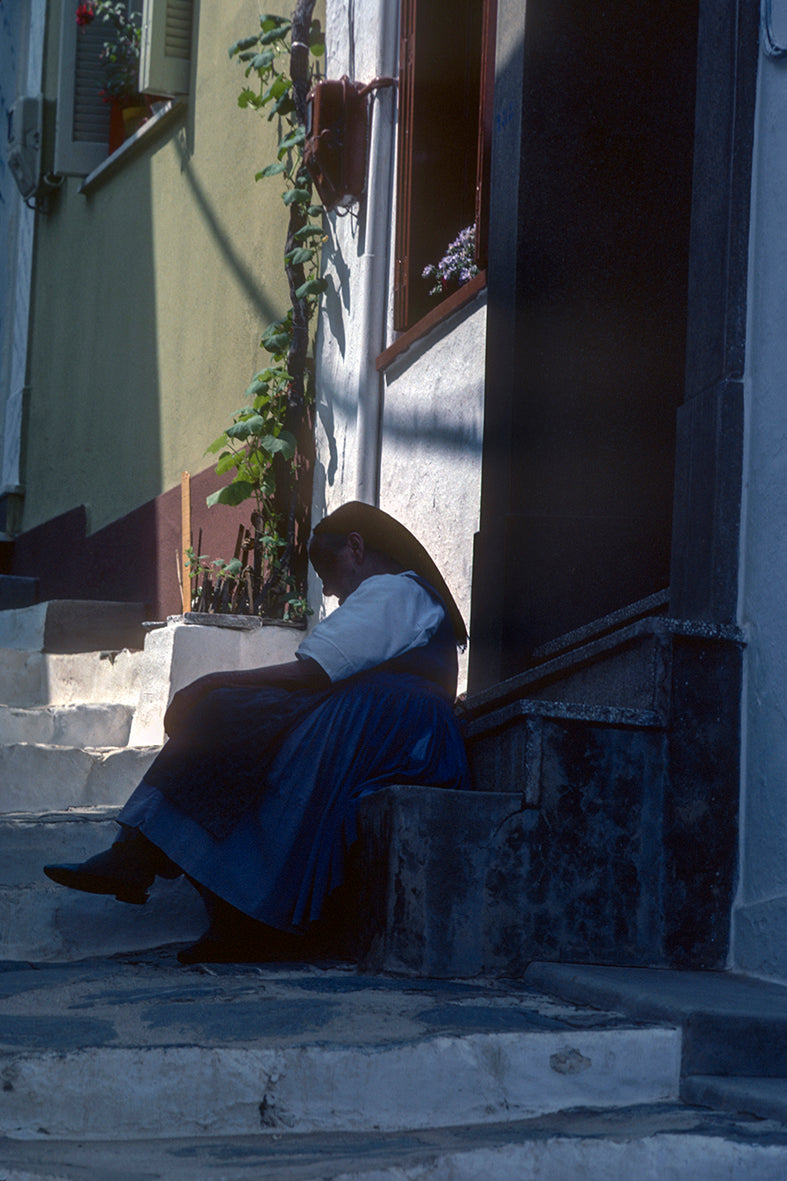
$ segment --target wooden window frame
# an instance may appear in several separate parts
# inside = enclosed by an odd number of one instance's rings
[[[402,0],[400,36],[399,100],[399,127],[397,165],[394,283],[394,330],[410,334],[421,321],[411,322],[410,289],[413,279],[410,270],[412,224],[417,212],[413,202],[413,151],[416,110],[416,20],[419,4],[430,3],[434,0]],[[480,59],[480,81],[478,101],[478,128],[476,158],[475,196],[476,262],[482,272],[487,262],[493,91],[497,0],[482,0]],[[453,309],[455,290],[435,308],[450,300]],[[421,318],[432,321],[434,308]]]

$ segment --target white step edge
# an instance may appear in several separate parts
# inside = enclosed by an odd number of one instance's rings
[[[678,1096],[681,1032],[665,1028],[618,1028],[601,1030],[478,1033],[431,1037],[403,1043],[350,1046],[311,1045],[226,1047],[189,1045],[92,1047],[70,1053],[21,1052],[5,1054],[5,1071],[13,1086],[0,1094],[0,1134],[22,1138],[57,1137],[106,1138],[108,1128],[117,1139],[226,1134],[382,1130],[492,1123],[578,1107],[595,1108],[672,1100]],[[581,1070],[558,1069],[565,1062],[583,1062]]]
[[[18,707],[0,704],[0,744],[28,743],[78,747],[124,747],[128,742],[134,708],[127,704],[107,704],[89,703],[57,706]]]
[[[158,748],[77,748],[39,744],[18,743],[0,746],[0,812],[60,810],[71,807],[123,804],[142,778],[156,755]]]

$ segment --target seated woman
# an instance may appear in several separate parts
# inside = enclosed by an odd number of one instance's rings
[[[60,885],[143,904],[156,875],[173,878],[184,872],[201,891],[211,920],[207,931],[195,945],[179,953],[180,962],[263,959],[275,954],[283,932],[301,932],[320,916],[327,896],[343,882],[348,849],[356,838],[357,803],[364,796],[389,784],[406,783],[458,788],[469,787],[469,772],[461,735],[452,708],[457,682],[457,647],[467,640],[464,623],[446,584],[427,552],[405,527],[380,510],[355,501],[339,508],[315,527],[309,554],[326,596],[336,596],[341,607],[316,626],[298,648],[294,662],[256,669],[209,673],[175,694],[164,719],[169,740],[119,815],[122,832],[111,848],[78,865],[47,865],[44,872]]]

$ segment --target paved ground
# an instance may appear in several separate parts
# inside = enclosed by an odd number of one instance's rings
[[[499,981],[424,980],[358,974],[353,965],[330,961],[319,965],[178,965],[172,947],[139,954],[127,954],[61,964],[0,963],[0,1051],[35,1048],[64,1053],[79,1048],[118,1045],[168,1045],[185,1042],[228,1046],[262,1039],[270,1046],[289,1046],[298,1037],[335,1044],[402,1042],[416,1037],[474,1033],[611,1028],[635,1024],[624,1017],[548,998],[535,989]]]
[[[523,1121],[468,1127],[423,1129],[416,1132],[185,1138],[169,1140],[82,1142],[13,1141],[0,1138],[0,1176],[5,1181],[252,1181],[513,1181],[711,1181],[783,1181],[787,1173],[787,1130],[771,1123],[668,1104],[639,1106],[603,1112],[575,1111]]]

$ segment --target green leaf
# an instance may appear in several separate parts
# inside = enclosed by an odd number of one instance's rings
[[[305,138],[305,129],[299,126],[286,136],[279,142],[279,147],[278,158],[281,159],[284,154],[292,148],[304,142]]]
[[[224,452],[220,457],[215,468],[218,475],[223,475],[237,466],[240,457],[232,452]]]
[[[324,56],[325,52],[325,44],[321,41],[313,41],[310,46],[310,51],[313,56],[318,57]]]
[[[253,91],[248,88],[244,88],[239,95],[237,100],[239,108],[246,109],[250,105],[255,105],[257,101],[257,96],[254,91]]]
[[[290,343],[290,333],[278,333],[262,336],[261,344],[267,351],[275,355],[287,351]]]
[[[313,260],[315,255],[315,249],[306,247],[298,247],[291,250],[285,254],[285,260],[293,265],[299,265]]]
[[[292,458],[295,452],[296,446],[296,441],[294,437],[290,432],[282,431],[279,436],[268,435],[263,437],[260,441],[263,448],[272,453],[281,453],[286,458]]]
[[[275,58],[275,53],[271,50],[265,50],[264,52],[256,54],[252,60],[252,68],[259,72],[266,70],[271,65]]]
[[[229,47],[228,53],[231,58],[241,51],[249,49],[257,44],[259,39],[258,35],[252,35],[239,40]]]
[[[309,200],[311,195],[309,190],[301,188],[295,188],[285,191],[282,195],[282,200],[284,204],[288,206],[295,203],[303,203]]]
[[[279,74],[274,79],[263,96],[263,103],[272,99],[276,99],[287,92],[291,85],[290,79],[285,74]]]
[[[245,392],[247,397],[256,398],[262,391],[267,393],[269,386],[269,381],[257,375]]]
[[[295,110],[295,104],[289,92],[287,92],[277,99],[268,115],[269,121],[278,116],[286,116]]]
[[[262,45],[269,45],[279,40],[283,40],[290,31],[290,25],[288,21],[286,25],[282,25],[264,32],[259,36],[259,43]]]
[[[295,232],[293,236],[295,240],[302,241],[312,237],[328,238],[322,227],[312,226],[305,226]]]
[[[237,506],[254,494],[254,486],[251,482],[242,480],[235,480],[223,488],[207,497],[206,502],[209,507],[221,504]]]
[[[278,161],[268,165],[255,175],[255,180],[272,176],[288,172],[288,165],[282,161]]]
[[[238,440],[247,440],[252,436],[261,434],[266,428],[266,423],[260,415],[254,414],[248,418],[236,423],[227,429],[226,433],[228,438]]]
[[[329,281],[325,278],[310,279],[297,288],[295,294],[298,299],[302,299],[325,292],[329,286]]]
[[[222,433],[222,435],[209,445],[204,454],[215,453],[227,445],[228,439],[226,433]]]

